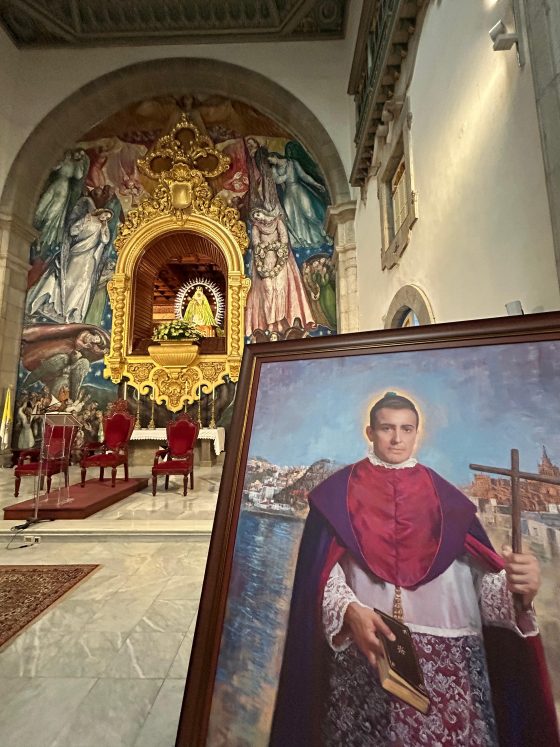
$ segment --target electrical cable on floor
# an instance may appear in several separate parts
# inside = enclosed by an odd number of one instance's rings
[[[18,524],[10,528],[10,531],[14,533],[5,548],[7,550],[24,549],[22,548],[34,546],[32,545],[36,543],[25,543],[21,545],[14,547],[10,547],[14,541],[15,537],[19,536],[26,530],[38,523],[53,521],[55,519],[41,519],[37,520],[29,519],[22,524]]]
[[[5,548],[7,550],[23,549],[23,548],[33,546],[30,544],[24,543],[23,545],[19,545],[15,547],[11,547],[12,543],[14,542],[15,538],[19,536],[27,527],[26,525],[17,525],[10,528],[10,531],[14,533],[7,544]]]

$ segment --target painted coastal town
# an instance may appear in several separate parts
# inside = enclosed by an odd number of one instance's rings
[[[308,466],[278,466],[263,458],[253,457],[248,460],[243,493],[243,508],[249,512],[273,517],[304,521],[308,511],[308,494],[318,484],[344,465],[325,459],[319,460]],[[552,559],[560,556],[560,485],[522,480],[520,486],[522,505],[522,528],[524,539],[535,553],[541,557]],[[473,474],[472,481],[466,485],[459,486],[477,507],[482,522],[489,532],[507,535],[511,528],[511,484],[509,479],[481,474]],[[541,458],[537,466],[537,475],[560,478],[560,466],[554,464],[543,445]]]
[[[256,457],[248,459],[243,494],[243,508],[248,512],[287,519],[304,520],[308,511],[308,494],[318,484],[343,466],[329,460],[320,460],[309,466],[296,466],[284,467],[273,464],[263,458]]]

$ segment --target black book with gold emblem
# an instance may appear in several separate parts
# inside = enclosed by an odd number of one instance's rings
[[[394,618],[377,609],[373,610],[380,616],[396,637],[396,641],[391,641],[384,635],[378,633],[384,652],[384,657],[378,657],[378,667],[381,685],[385,689],[424,714],[428,712],[430,701],[424,682],[423,676],[409,628]]]

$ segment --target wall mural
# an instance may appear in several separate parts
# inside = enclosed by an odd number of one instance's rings
[[[274,121],[245,103],[215,96],[158,97],[131,105],[93,128],[53,166],[36,207],[34,225],[40,236],[32,243],[14,427],[14,448],[28,448],[40,438],[40,415],[49,407],[73,413],[83,422],[81,441],[96,440],[101,424],[101,414],[116,395],[116,386],[103,378],[103,357],[108,350],[112,316],[106,287],[117,261],[113,243],[120,223],[153,184],[137,170],[137,159],[144,156],[154,142],[173,127],[183,110],[232,160],[228,172],[210,181],[215,193],[239,210],[251,240],[245,256],[245,269],[252,282],[246,310],[245,329],[247,342],[333,334],[336,330],[335,274],[332,259],[333,241],[322,229],[329,199],[324,177],[306,149]],[[228,425],[236,387],[230,383],[216,391],[216,418],[219,424]],[[184,315],[197,287],[188,288],[176,305],[178,316]],[[169,416],[164,407],[156,407],[156,425],[164,425]]]

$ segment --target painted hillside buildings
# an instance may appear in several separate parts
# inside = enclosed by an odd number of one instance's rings
[[[533,481],[520,480],[520,492],[523,511],[560,513],[560,486]],[[485,502],[497,506],[511,506],[511,480],[503,478],[494,478],[487,475],[475,474],[472,483],[465,489],[469,495],[478,499],[482,508]],[[541,459],[538,465],[538,474],[546,476],[560,478],[560,468],[550,460],[545,446],[543,446]]]

